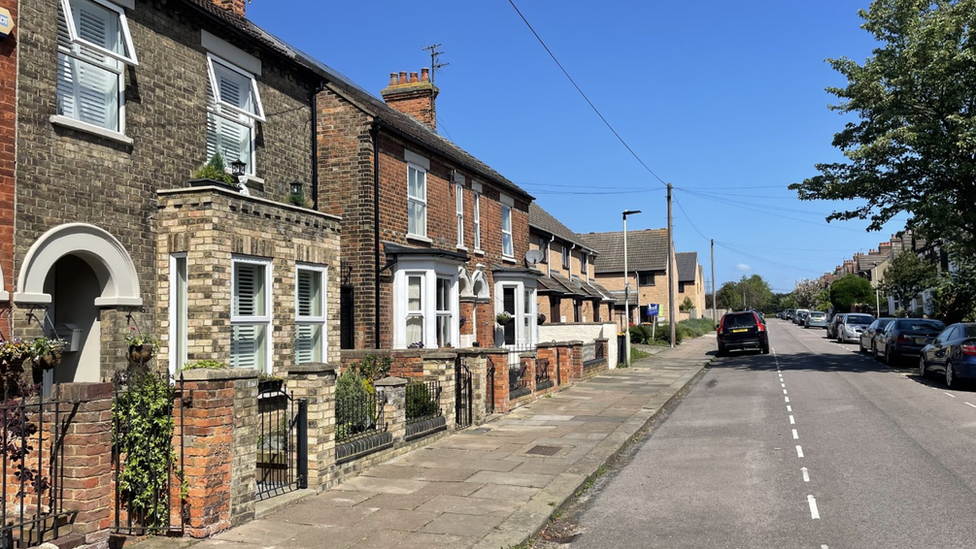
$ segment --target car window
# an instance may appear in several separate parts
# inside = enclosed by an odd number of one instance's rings
[[[965,332],[965,336],[969,338],[976,337],[976,325],[964,325]]]
[[[887,326],[891,324],[894,319],[879,319],[878,322],[877,330],[879,331],[883,330],[888,327]]]
[[[943,329],[945,325],[940,321],[920,319],[914,319],[910,320],[899,320],[897,323],[896,329],[904,331],[934,331]]]
[[[863,314],[851,314],[846,316],[845,323],[850,324],[869,324],[874,320],[872,316]]]
[[[953,340],[958,335],[958,331],[956,326],[951,326],[945,330],[936,338],[939,343],[944,343]]]
[[[877,328],[880,322],[881,321],[876,320],[870,324],[868,328],[868,330],[873,330]]]
[[[727,315],[724,322],[724,326],[729,327],[751,327],[756,326],[756,316],[751,313],[741,314]]]

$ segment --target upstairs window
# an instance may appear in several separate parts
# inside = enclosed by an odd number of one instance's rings
[[[87,124],[118,133],[124,133],[124,65],[137,66],[138,62],[124,11],[116,5],[98,0],[60,0],[58,20],[57,114]]]
[[[408,234],[423,237],[427,237],[427,203],[426,180],[426,171],[422,168],[408,163]]]
[[[208,55],[208,109],[207,132],[207,157],[210,158],[219,153],[227,165],[236,160],[246,163],[245,173],[255,175],[254,160],[254,126],[256,121],[265,121],[264,114],[254,75],[242,70],[212,55]]]
[[[583,279],[589,281],[588,268],[588,255],[585,253],[581,253],[581,271]]]
[[[514,247],[512,229],[512,207],[503,204],[501,208],[502,218],[502,253],[504,257],[514,258]]]
[[[475,250],[481,250],[481,235],[480,212],[480,193],[474,193],[473,214],[473,223],[474,233],[473,244]]]
[[[569,248],[564,245],[562,248],[562,267],[568,271],[570,268],[570,256],[571,252]]]
[[[312,267],[298,267],[296,277],[296,315],[295,360],[296,364],[324,361],[324,337],[325,315],[323,303],[324,281],[324,269]]]
[[[640,286],[655,286],[655,277],[654,273],[648,272],[640,272],[639,275],[639,280],[638,282]]]
[[[463,201],[463,186],[459,184],[455,185],[456,191],[456,210],[457,232],[457,247],[464,247],[464,224]]]

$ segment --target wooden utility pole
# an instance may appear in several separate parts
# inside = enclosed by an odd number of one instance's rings
[[[715,289],[715,278],[714,245],[714,239],[711,239],[710,243],[711,245],[711,269],[712,302],[712,314],[713,324],[717,324],[717,309]]]
[[[675,285],[674,260],[673,220],[672,211],[672,184],[668,183],[667,188],[668,245],[668,281],[670,336],[670,342],[672,349],[675,345],[675,340],[676,334],[674,294]]]

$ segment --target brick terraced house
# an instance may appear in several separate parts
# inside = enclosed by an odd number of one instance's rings
[[[176,0],[164,3],[135,0],[20,0],[16,34],[0,44],[1,140],[9,141],[9,89],[16,81],[16,212],[12,255],[6,214],[0,224],[0,266],[14,302],[14,332],[25,337],[56,333],[74,339],[53,381],[99,381],[125,365],[123,336],[132,329],[160,338],[159,366],[172,372],[191,360],[214,359],[263,372],[277,371],[295,363],[328,360],[338,349],[339,218],[295,203],[289,197],[316,189],[314,98],[325,76],[321,68],[250,23],[244,16],[245,1]],[[227,160],[241,163],[247,193],[220,182],[190,182],[192,173],[218,152]],[[10,207],[10,147],[0,145],[0,210]],[[20,64],[16,80],[10,71],[14,48]]]
[[[342,349],[389,349],[463,347],[470,346],[524,348],[533,346],[536,323],[536,273],[524,265],[528,247],[530,194],[436,132],[436,99],[438,92],[425,68],[419,73],[393,73],[380,100],[334,72],[317,97],[319,204],[323,211],[342,217],[341,311]],[[496,313],[508,312],[515,320],[501,327],[495,323]]]
[[[545,315],[547,324],[568,323],[595,323],[612,321],[613,300],[609,291],[595,282],[595,265],[598,252],[585,243],[583,239],[534,202],[529,208],[530,248],[541,252],[542,259],[535,267],[545,276],[539,280],[538,301],[540,314]]]

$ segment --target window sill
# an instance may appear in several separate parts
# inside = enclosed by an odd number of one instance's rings
[[[517,263],[516,259],[512,256],[503,256],[501,261],[508,263]]]
[[[123,134],[60,115],[52,115],[50,121],[52,124],[96,135],[100,137],[121,143],[127,145],[133,145],[133,139]]]
[[[466,246],[462,245],[459,245],[455,248],[460,251],[468,252],[469,250]]]
[[[432,239],[425,236],[417,235],[408,233],[405,239],[430,244],[434,243]]]
[[[476,255],[481,256],[487,255],[486,254],[486,252],[484,250],[478,249],[476,248],[473,253]]]

